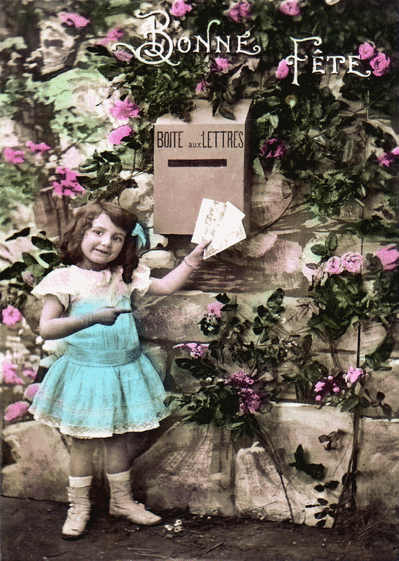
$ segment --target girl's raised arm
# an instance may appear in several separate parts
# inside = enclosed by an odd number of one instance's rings
[[[105,307],[90,313],[75,317],[64,317],[65,308],[56,296],[52,295],[46,295],[39,325],[40,336],[44,339],[60,339],[98,323],[105,325],[113,325],[118,317],[122,313],[130,313],[131,309],[126,309],[110,307]]]
[[[181,288],[191,275],[199,266],[203,258],[204,249],[208,246],[210,242],[200,244],[184,259],[182,263],[161,279],[151,278],[151,282],[147,294],[158,295],[169,295],[174,293]]]

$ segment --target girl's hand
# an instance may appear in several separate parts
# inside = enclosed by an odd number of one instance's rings
[[[197,245],[191,253],[187,256],[191,265],[195,266],[199,266],[204,257],[204,250],[210,245],[211,241],[206,241],[208,242],[203,242]]]
[[[94,323],[98,323],[104,325],[113,325],[121,314],[126,313],[131,313],[131,309],[110,307],[101,308],[95,312],[89,315],[91,319]]]

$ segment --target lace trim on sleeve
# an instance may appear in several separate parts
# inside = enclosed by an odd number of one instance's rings
[[[32,291],[33,296],[42,297],[46,295],[54,295],[58,298],[66,310],[69,307],[70,297],[76,293],[71,285],[69,269],[65,268],[56,269],[49,273]]]

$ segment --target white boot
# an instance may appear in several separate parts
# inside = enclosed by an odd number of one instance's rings
[[[133,500],[131,495],[130,478],[130,471],[115,474],[106,474],[109,482],[111,495],[110,500],[110,509],[109,511],[111,515],[123,517],[137,524],[146,525],[153,525],[159,523],[162,518],[146,510],[144,505]]]
[[[90,517],[90,506],[89,493],[92,480],[92,476],[87,476],[85,477],[70,477],[69,479],[70,485],[68,489],[69,509],[67,514],[67,518],[62,529],[62,538],[69,540],[73,540],[78,539],[83,536]]]

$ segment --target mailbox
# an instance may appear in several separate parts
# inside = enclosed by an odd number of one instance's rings
[[[162,234],[192,234],[203,197],[222,202],[230,202],[246,214],[246,223],[249,218],[250,195],[249,152],[249,116],[250,100],[242,100],[233,107],[235,120],[226,119],[219,115],[212,116],[212,107],[206,100],[197,100],[189,122],[184,122],[178,118],[168,114],[158,118],[155,125],[154,172],[154,232]]]

